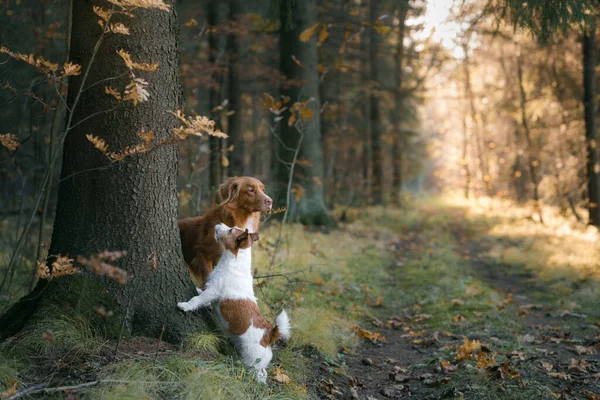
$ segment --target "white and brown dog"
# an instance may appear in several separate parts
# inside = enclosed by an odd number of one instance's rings
[[[177,303],[178,307],[184,311],[192,311],[218,301],[217,314],[223,327],[230,335],[242,357],[245,364],[256,369],[258,382],[266,383],[267,374],[266,369],[272,358],[271,344],[280,338],[289,339],[291,332],[290,324],[286,312],[282,311],[276,319],[276,326],[272,327],[265,319],[259,310],[253,288],[253,278],[251,272],[251,245],[259,239],[258,232],[250,233],[237,227],[231,228],[222,223],[215,226],[215,240],[224,247],[224,251],[217,265],[209,276],[204,291],[198,290],[199,294],[188,301]]]

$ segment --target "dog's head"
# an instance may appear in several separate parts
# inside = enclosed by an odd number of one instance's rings
[[[230,251],[236,255],[240,249],[246,249],[251,247],[253,243],[259,240],[259,232],[248,233],[248,229],[243,229],[236,227],[231,228],[223,223],[215,225],[215,240],[223,245],[225,249]]]
[[[258,179],[251,177],[231,177],[219,187],[219,193],[221,200],[220,206],[231,204],[248,212],[263,212],[271,210],[273,202],[271,198],[264,193],[265,188],[263,183]]]

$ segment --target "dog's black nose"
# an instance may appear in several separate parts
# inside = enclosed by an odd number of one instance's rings
[[[264,200],[264,204],[267,206],[271,207],[273,203],[272,199],[271,198],[267,198]]]

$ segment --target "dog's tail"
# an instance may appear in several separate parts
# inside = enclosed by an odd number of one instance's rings
[[[276,341],[280,338],[282,338],[287,341],[291,335],[291,328],[289,318],[284,309],[276,319],[275,323],[275,327],[273,329],[271,334],[271,338],[269,344],[271,344]]]

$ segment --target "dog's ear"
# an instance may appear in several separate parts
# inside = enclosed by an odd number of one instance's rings
[[[227,204],[233,201],[238,197],[240,190],[240,183],[238,177],[232,177],[219,186],[219,195],[221,202],[219,205],[222,206]]]
[[[237,249],[241,248],[245,248],[243,246],[248,239],[249,236],[248,229],[244,229],[246,230],[238,236],[236,238],[236,247]]]
[[[259,240],[260,238],[259,232],[252,232],[254,233],[250,233],[250,237],[253,243],[254,242],[255,242]]]

